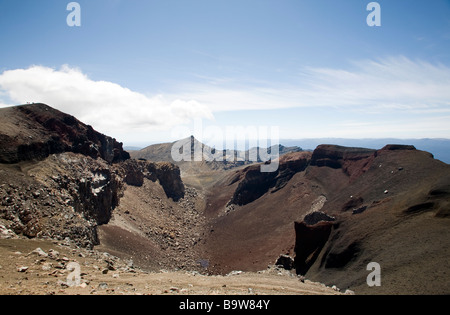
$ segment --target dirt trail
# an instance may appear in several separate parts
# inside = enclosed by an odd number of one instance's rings
[[[20,239],[1,239],[0,244],[0,295],[7,295],[294,295],[320,295],[341,294],[335,290],[318,283],[314,283],[307,280],[303,282],[297,277],[289,272],[275,268],[256,273],[244,273],[238,272],[225,276],[210,276],[202,275],[196,272],[174,271],[146,272],[134,267],[130,261],[125,261],[106,253],[78,248],[70,244],[59,243],[52,241]],[[68,279],[75,282],[74,277],[68,277],[72,273],[67,267],[74,262],[80,266],[80,280],[78,286],[68,286]]]

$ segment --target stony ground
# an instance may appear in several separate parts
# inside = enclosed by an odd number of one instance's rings
[[[0,295],[7,295],[283,295],[340,294],[337,290],[320,284],[301,279],[287,271],[275,267],[256,273],[245,273],[237,271],[225,276],[211,276],[203,275],[197,272],[173,271],[146,272],[134,266],[132,261],[123,260],[104,252],[79,248],[70,243],[45,240],[11,239],[0,239]],[[71,266],[79,266],[79,274],[77,269]]]

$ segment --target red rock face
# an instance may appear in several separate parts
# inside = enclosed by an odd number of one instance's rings
[[[308,165],[311,155],[309,152],[298,152],[287,154],[281,157],[279,167],[276,172],[266,173],[262,173],[260,169],[260,165],[254,165],[247,167],[234,176],[230,182],[229,186],[241,178],[241,180],[229,204],[233,204],[241,206],[251,203],[262,196],[270,190],[272,194],[283,188],[296,173],[304,171]]]
[[[342,168],[346,174],[353,178],[358,176],[367,169],[364,169],[373,158],[376,152],[376,150],[361,148],[351,148],[334,145],[320,145],[315,150],[311,159],[311,166],[326,167],[337,169]]]

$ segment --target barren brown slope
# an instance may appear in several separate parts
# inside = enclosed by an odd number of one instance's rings
[[[275,174],[261,173],[258,165],[248,167],[231,173],[212,188],[208,195],[207,202],[206,214],[210,219],[211,228],[208,236],[205,240],[205,249],[210,260],[211,270],[220,273],[227,273],[233,270],[250,270],[254,271],[265,269],[268,264],[273,264],[280,254],[287,253],[293,254],[295,240],[294,221],[301,219],[321,195],[322,191],[317,185],[312,185],[305,177],[305,172],[299,168],[297,172],[293,171],[292,177],[281,189],[277,189],[277,183],[281,183],[280,177],[281,171],[287,165],[288,157],[295,156],[295,161],[307,161],[312,153],[302,152],[285,155],[280,164],[280,172]],[[250,196],[254,196],[243,205],[229,203],[234,199],[239,200],[238,196]]]
[[[206,240],[206,246],[214,272],[225,273],[232,269],[257,270],[275,261],[279,254],[288,253],[295,257],[298,271],[315,280],[364,293],[426,293],[430,294],[449,293],[450,224],[449,220],[450,176],[450,166],[434,159],[429,153],[418,151],[408,146],[388,146],[380,151],[333,146],[319,146],[310,159],[309,166],[295,174],[282,189],[275,189],[276,185],[263,190],[258,198],[241,206],[228,204],[244,186],[252,184],[250,169],[230,175],[227,181],[220,182],[211,192],[207,212],[212,217],[210,235]],[[366,282],[368,262],[377,262],[382,266],[382,287],[369,288]],[[319,211],[327,215],[315,215],[330,218],[328,222],[315,219],[302,223],[306,214]],[[309,229],[294,228],[294,221],[304,225]],[[259,179],[260,185],[255,187],[264,187],[264,179]]]
[[[179,269],[186,270],[202,270],[201,262],[203,258],[199,249],[199,243],[204,236],[205,223],[202,213],[197,210],[203,208],[203,200],[195,189],[187,188],[183,198],[176,201],[168,198],[159,183],[144,178],[143,186],[134,186],[126,185],[120,204],[115,210],[112,218],[108,224],[99,227],[100,246],[95,247],[99,250],[106,251],[123,258],[132,259],[139,266],[147,270],[158,271],[162,269],[169,270]]]
[[[419,294],[448,294],[450,290],[450,202],[450,166],[434,159],[431,154],[403,146],[388,146],[366,159],[365,171],[357,177],[349,178],[349,183],[336,194],[329,194],[331,198],[321,210],[337,218],[328,241],[317,260],[307,274],[311,279],[331,281],[341,287],[352,287],[360,293]],[[368,273],[366,267],[369,262],[378,262],[382,269],[382,287],[368,287],[366,280]]]

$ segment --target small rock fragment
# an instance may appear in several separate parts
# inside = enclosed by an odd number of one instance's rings
[[[27,271],[29,268],[30,267],[24,266],[20,266],[22,267],[18,267],[17,270],[17,271],[22,273]]]

